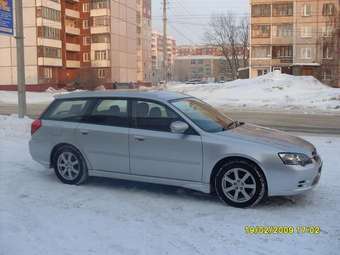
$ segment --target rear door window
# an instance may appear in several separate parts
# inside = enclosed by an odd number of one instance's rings
[[[85,122],[90,124],[105,125],[123,127],[128,127],[129,122],[128,115],[128,101],[123,99],[100,99],[89,114],[85,117],[83,122]]]
[[[77,100],[79,99],[75,100],[56,100],[42,117],[44,119],[52,120],[65,121],[73,121],[77,122],[81,120],[89,104],[90,100],[82,99]]]

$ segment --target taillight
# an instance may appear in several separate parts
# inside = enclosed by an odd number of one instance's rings
[[[42,125],[42,121],[40,119],[36,119],[36,121],[35,119],[31,125],[31,135],[33,135]]]

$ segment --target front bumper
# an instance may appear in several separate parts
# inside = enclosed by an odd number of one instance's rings
[[[292,166],[284,165],[283,169],[277,169],[271,177],[271,180],[268,181],[268,196],[284,196],[295,195],[303,193],[312,189],[318,184],[321,177],[322,167],[323,164],[321,160],[315,161],[311,164],[303,167],[301,166]]]

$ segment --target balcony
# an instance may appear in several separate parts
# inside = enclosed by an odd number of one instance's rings
[[[40,46],[44,46],[58,48],[62,48],[62,42],[59,40],[55,40],[46,38],[38,37],[37,40],[37,45]]]
[[[61,4],[57,2],[50,0],[36,0],[36,6],[41,6],[48,7],[48,8],[60,11],[61,9]]]
[[[92,43],[91,46],[91,50],[109,50],[111,47],[110,43]]]
[[[91,34],[97,34],[110,33],[110,26],[100,26],[96,27],[91,27]]]
[[[69,17],[78,19],[80,18],[80,14],[79,11],[74,10],[66,8],[65,11],[65,15]]]
[[[41,66],[62,66],[62,59],[56,58],[39,57],[38,58],[38,65]]]
[[[80,46],[79,44],[71,43],[66,43],[66,50],[68,51],[79,52],[80,50]]]
[[[101,9],[93,9],[90,11],[90,15],[91,17],[100,16],[110,16],[110,9],[108,8],[103,8]]]
[[[55,21],[50,20],[42,18],[43,17],[37,17],[36,22],[37,22],[37,26],[46,26],[54,28],[61,29],[62,27],[61,22]]]
[[[65,32],[69,34],[76,35],[80,35],[80,29],[78,28],[67,25],[66,26]]]
[[[80,68],[80,61],[76,60],[67,60],[66,63],[66,67],[69,68]]]
[[[91,62],[91,66],[94,67],[110,67],[111,65],[111,64],[110,60],[92,60]]]

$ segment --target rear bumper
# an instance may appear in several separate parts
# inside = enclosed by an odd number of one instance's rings
[[[32,158],[34,160],[42,165],[47,168],[51,167],[50,166],[47,150],[43,149],[42,148],[42,143],[36,140],[31,138],[29,142],[29,151]]]

